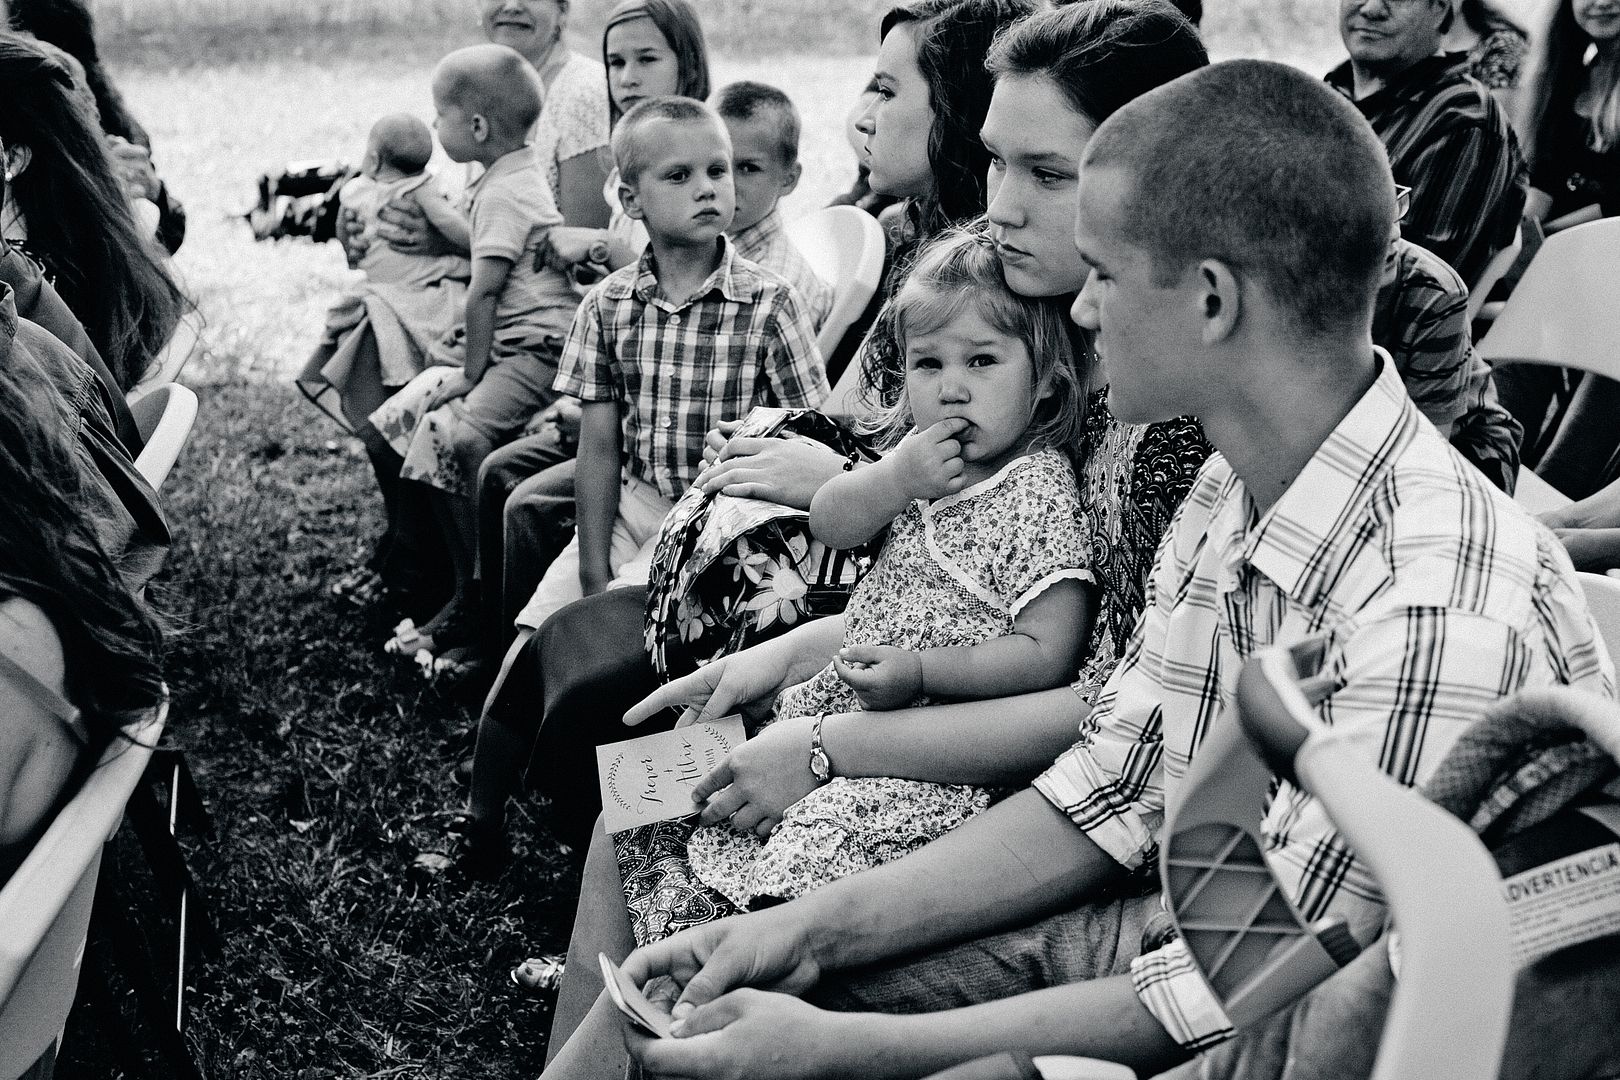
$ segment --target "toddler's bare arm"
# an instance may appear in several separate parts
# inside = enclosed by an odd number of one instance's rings
[[[463,251],[470,250],[470,229],[468,219],[443,195],[437,192],[429,192],[418,189],[411,195],[422,211],[430,226],[441,234],[455,247]]]

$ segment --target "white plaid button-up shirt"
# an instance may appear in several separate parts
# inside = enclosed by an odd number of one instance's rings
[[[741,418],[754,406],[816,407],[830,391],[814,333],[792,288],[780,278],[737,256],[730,241],[723,237],[721,263],[692,298],[677,306],[661,294],[650,246],[637,263],[614,272],[596,286],[582,302],[563,349],[554,389],[585,401],[620,401],[623,464],[627,474],[654,486],[673,502],[690,486],[700,468],[705,434],[721,420]]]
[[[1336,689],[1319,707],[1323,721],[1351,737],[1382,770],[1406,785],[1422,784],[1485,705],[1520,687],[1564,683],[1612,696],[1613,670],[1569,562],[1559,543],[1451,449],[1411,402],[1390,359],[1380,350],[1381,373],[1274,506],[1260,516],[1244,485],[1219,453],[1205,465],[1158,551],[1146,610],[1077,742],[1035,785],[1115,860],[1132,869],[1154,862],[1164,812],[1210,724],[1233,722],[1222,715],[1244,661],[1259,650],[1325,634],[1328,646],[1322,669]],[[1271,865],[1307,919],[1338,912],[1363,942],[1376,934],[1384,913],[1381,893],[1313,798],[1283,781],[1268,803],[1263,827]],[[1198,1050],[1231,1035],[1231,1026],[1179,940],[1136,960],[1131,973],[1140,998],[1180,1044]]]

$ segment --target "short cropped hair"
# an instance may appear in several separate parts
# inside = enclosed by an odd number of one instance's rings
[[[634,184],[646,166],[644,133],[649,125],[660,120],[681,123],[708,123],[724,129],[716,113],[704,102],[685,97],[664,96],[643,99],[621,117],[612,134],[611,146],[621,182]]]
[[[434,74],[435,83],[442,80],[443,95],[469,112],[483,116],[504,137],[510,138],[526,134],[538,119],[543,101],[543,87],[533,67],[516,51],[504,45],[480,44],[456,50],[441,60]]]
[[[1299,330],[1314,336],[1368,325],[1395,218],[1394,183],[1382,143],[1355,107],[1320,81],[1292,67],[1267,61],[1235,60],[1204,68],[1148,93],[1126,105],[1101,125],[1087,146],[1082,168],[1116,167],[1132,180],[1125,198],[1125,230],[1135,244],[1149,252],[1165,285],[1178,278],[1192,262],[1217,258],[1260,285],[1282,309],[1296,317]]]
[[[1098,126],[1122,106],[1149,91],[1208,64],[1207,53],[1193,26],[1167,0],[1082,0],[1025,19],[1000,36],[987,56],[986,67],[997,80],[1010,76],[1047,78],[1077,112]]]
[[[724,120],[750,121],[760,117],[768,120],[773,126],[782,163],[789,166],[797,163],[801,130],[799,113],[791,100],[783,91],[768,85],[751,81],[740,81],[723,88],[718,96],[717,111]]]
[[[433,139],[431,131],[425,123],[413,115],[398,113],[383,117],[372,127],[371,136],[376,144],[379,163],[393,168],[407,175],[414,175],[423,171],[431,159],[433,151]]]

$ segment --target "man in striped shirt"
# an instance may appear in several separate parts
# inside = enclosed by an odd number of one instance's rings
[[[1453,0],[1340,0],[1340,30],[1350,58],[1327,75],[1328,84],[1354,103],[1383,141],[1396,182],[1413,189],[1411,208],[1403,223],[1402,236],[1445,259],[1469,285],[1476,281],[1493,255],[1512,241],[1525,201],[1525,167],[1510,125],[1487,89],[1468,74],[1466,58],[1441,54],[1441,42],[1454,16]]]
[[[1457,455],[1419,413],[1369,330],[1396,199],[1385,155],[1363,118],[1323,85],[1284,65],[1239,60],[1190,74],[1123,107],[1092,135],[1080,167],[1076,242],[1092,272],[1074,307],[1076,320],[1093,331],[1114,414],[1127,423],[1197,414],[1215,448],[1159,549],[1144,614],[1094,709],[1047,695],[929,707],[936,725],[992,725],[1028,708],[1073,710],[1082,736],[1036,783],[915,854],[777,906],[689,931],[632,953],[623,969],[639,985],[666,974],[679,986],[674,1039],[625,1038],[633,1053],[657,1075],[919,1076],[990,1052],[1073,1053],[1124,1062],[1145,1076],[1229,1035],[1232,1027],[1179,941],[1137,957],[1142,905],[1131,884],[1151,876],[1165,810],[1211,725],[1222,723],[1243,661],[1266,648],[1324,636],[1333,691],[1319,707],[1325,720],[1403,784],[1421,784],[1485,705],[1520,687],[1569,683],[1612,696],[1613,670],[1558,543]],[[1312,797],[1280,781],[1264,816],[1268,858],[1307,918],[1340,913],[1363,942],[1376,934],[1385,910],[1378,889]],[[707,698],[704,688],[729,687],[726,709],[774,691],[790,665],[767,645],[748,663],[721,661],[637,707]],[[851,1016],[745,986],[816,994]],[[871,725],[901,731],[917,718],[902,711]],[[840,747],[818,748],[837,775]]]
[[[1512,494],[1518,470],[1522,428],[1498,401],[1491,367],[1479,354],[1472,343],[1467,314],[1468,291],[1454,270],[1436,255],[1397,236],[1387,257],[1384,277],[1375,303],[1371,339],[1389,353],[1414,403],[1452,445],[1496,486]]]

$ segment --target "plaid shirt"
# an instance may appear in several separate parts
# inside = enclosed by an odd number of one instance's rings
[[[1034,786],[1127,869],[1152,868],[1164,813],[1209,725],[1220,722],[1243,661],[1262,649],[1325,634],[1328,646],[1323,668],[1337,687],[1319,709],[1324,722],[1350,737],[1390,775],[1407,785],[1423,783],[1484,705],[1519,687],[1569,682],[1611,696],[1614,673],[1566,556],[1556,540],[1450,451],[1409,400],[1389,359],[1380,351],[1381,373],[1273,507],[1259,516],[1242,482],[1219,453],[1208,461],[1159,548],[1147,609],[1078,741]],[[1263,826],[1272,868],[1307,919],[1341,913],[1361,941],[1376,935],[1384,914],[1381,893],[1312,797],[1282,781],[1267,802]],[[1132,972],[1139,997],[1180,1044],[1199,1050],[1231,1034],[1231,1026],[1179,941],[1137,959]]]
[[[1525,201],[1525,168],[1513,131],[1487,90],[1467,73],[1466,57],[1437,56],[1421,60],[1380,90],[1356,101],[1350,64],[1347,60],[1327,76],[1327,82],[1356,105],[1384,143],[1396,182],[1413,188],[1411,208],[1402,224],[1402,236],[1442,257],[1469,283],[1475,282],[1493,254],[1511,242]]]
[[[598,284],[582,302],[563,349],[554,389],[586,401],[621,402],[623,464],[627,474],[657,487],[669,500],[678,499],[700,471],[705,434],[721,420],[739,418],[761,403],[789,408],[816,407],[830,393],[823,362],[800,303],[787,283],[737,256],[730,241],[722,237],[721,263],[692,298],[677,306],[661,294],[651,247],[636,264],[619,269]]]
[[[1413,402],[1462,454],[1499,487],[1511,493],[1518,469],[1522,428],[1498,402],[1490,366],[1472,345],[1467,316],[1468,290],[1453,269],[1433,253],[1402,239],[1394,243],[1375,305],[1372,328],[1373,342],[1389,352]]]
[[[779,209],[774,209],[767,216],[748,228],[731,237],[738,255],[767,269],[783,278],[794,287],[814,329],[819,332],[833,306],[835,297],[833,287],[819,277],[792,240],[786,235]]]

